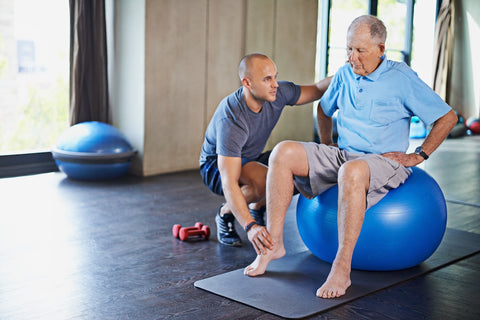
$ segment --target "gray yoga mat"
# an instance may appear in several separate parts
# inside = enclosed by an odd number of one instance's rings
[[[307,250],[296,254],[288,255],[281,259],[272,261],[269,265],[264,275],[251,278],[243,275],[243,268],[194,282],[194,286],[207,291],[285,318],[298,319],[316,314],[388,287],[435,270],[476,253],[480,252],[480,235],[454,229],[447,228],[443,241],[433,255],[419,266],[399,271],[377,272],[353,270],[351,275],[352,285],[344,296],[334,299],[321,299],[315,296],[316,290],[325,281],[330,269],[330,264],[318,259]]]

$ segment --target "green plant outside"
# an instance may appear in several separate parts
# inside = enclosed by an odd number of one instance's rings
[[[28,91],[28,96],[27,103],[17,107],[21,109],[16,125],[13,130],[6,130],[0,121],[0,154],[24,153],[48,150],[54,146],[58,138],[68,127],[69,84],[68,80],[58,75],[55,84],[44,87],[29,86]],[[8,61],[1,53],[2,43],[2,39],[0,34],[0,79],[5,71]]]
[[[22,106],[22,115],[13,132],[4,132],[0,126],[0,153],[12,152],[12,150],[17,150],[22,152],[29,151],[49,149],[55,145],[57,139],[68,126],[68,103],[69,99],[68,90],[68,82],[59,77],[56,81],[56,85],[51,90],[42,90],[32,87],[28,88],[28,103]]]

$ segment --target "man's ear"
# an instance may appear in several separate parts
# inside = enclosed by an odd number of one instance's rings
[[[384,43],[380,43],[379,45],[378,43],[379,53],[380,51],[380,55],[379,59],[385,52],[385,45]]]
[[[242,85],[245,87],[249,88],[251,85],[251,83],[249,79],[245,77],[245,78],[242,79]]]

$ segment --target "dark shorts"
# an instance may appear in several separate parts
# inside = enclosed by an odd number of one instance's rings
[[[207,161],[200,166],[200,173],[205,184],[210,190],[216,194],[223,196],[222,182],[217,162],[217,156],[207,157]],[[256,161],[268,166],[269,156],[270,158],[271,151],[268,151],[261,154],[258,158],[252,159],[242,158],[242,166],[252,161]]]

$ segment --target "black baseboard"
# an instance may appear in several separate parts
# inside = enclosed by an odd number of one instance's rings
[[[0,178],[20,176],[27,175],[44,173],[58,171],[58,168],[52,156],[51,152],[37,152],[39,153],[19,154],[0,156]]]

